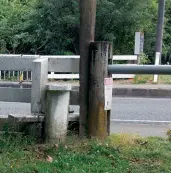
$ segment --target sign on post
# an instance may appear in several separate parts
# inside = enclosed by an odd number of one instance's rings
[[[142,32],[136,32],[135,35],[135,46],[134,53],[135,55],[139,55],[143,53],[144,45],[144,33]]]
[[[112,93],[113,83],[113,79],[111,78],[105,78],[104,81],[104,86],[105,84],[104,90],[105,94],[104,92],[105,98],[105,108],[103,109],[107,110],[111,110],[112,106]]]

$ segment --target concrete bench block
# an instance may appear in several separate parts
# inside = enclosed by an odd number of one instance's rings
[[[43,132],[45,116],[41,114],[39,115],[25,114],[27,115],[19,114],[12,114],[8,115],[0,115],[0,133],[2,130],[5,134],[6,132],[12,134],[18,133],[26,135],[30,135],[34,137],[34,138],[38,140],[38,143],[43,137]]]
[[[27,122],[29,123],[34,122],[32,123],[37,122],[44,122],[44,117],[45,119],[44,115],[23,115],[15,114],[11,114],[9,115],[8,116],[8,120],[15,122]]]
[[[67,133],[68,122],[69,106],[70,96],[71,86],[69,85],[48,85],[47,88],[47,112],[45,124],[45,134],[46,142],[52,143],[56,143],[64,141]]]

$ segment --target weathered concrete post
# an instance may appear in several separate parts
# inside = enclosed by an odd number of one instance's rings
[[[112,85],[113,81],[111,77],[112,76],[108,74],[108,64],[112,64],[112,44],[108,42],[95,42],[91,44],[90,57],[90,63],[89,84],[89,102],[88,123],[88,131],[89,135],[93,137],[97,137],[100,139],[105,139],[110,132],[110,113],[112,98]]]
[[[45,106],[46,93],[46,89],[48,81],[48,58],[41,58],[33,61],[32,78],[32,84],[31,101],[31,111],[32,113],[36,113],[40,114],[41,113],[45,113],[45,109],[46,105]]]
[[[67,134],[68,120],[69,106],[70,96],[71,86],[69,85],[48,85],[47,92],[47,111],[45,125],[45,138],[46,142],[51,143],[55,143],[62,142],[64,141]]]

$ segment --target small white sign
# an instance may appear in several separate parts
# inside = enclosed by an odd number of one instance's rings
[[[134,53],[135,55],[139,55],[139,54],[143,53],[144,45],[144,33],[142,32],[136,32],[135,35],[135,44]]]
[[[104,110],[111,110],[112,106],[112,95],[113,83],[113,79],[111,78],[105,78],[104,81],[104,88],[105,102],[105,106]]]

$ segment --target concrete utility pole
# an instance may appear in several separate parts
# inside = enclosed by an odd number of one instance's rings
[[[87,133],[87,126],[88,122],[87,118],[88,114],[88,107],[89,93],[88,89],[89,83],[89,51],[90,43],[93,42],[94,42],[95,28],[96,14],[96,0],[80,0],[80,73],[79,71],[80,75],[80,129],[79,131],[80,137],[84,137]]]
[[[163,33],[164,21],[165,5],[165,0],[159,0],[158,11],[158,20],[157,24],[156,39],[156,48],[155,61],[155,65],[159,65],[161,62],[162,49],[163,37]],[[154,81],[155,83],[158,82],[158,75],[154,75]]]
[[[162,53],[162,49],[163,35],[164,18],[165,8],[165,0],[159,0],[158,13],[158,20],[157,25],[156,40],[156,52],[158,52]]]

